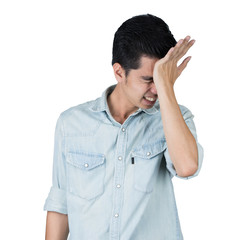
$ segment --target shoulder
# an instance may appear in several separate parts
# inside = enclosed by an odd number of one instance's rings
[[[194,116],[191,111],[190,109],[183,105],[179,104],[178,104],[183,117],[185,119],[189,118],[193,118]]]
[[[99,100],[100,99],[95,99],[69,108],[62,112],[59,117],[57,121],[61,123],[64,134],[66,136],[82,135],[86,134],[99,126],[100,120],[101,115],[97,114],[93,111],[91,110],[93,106],[95,106]]]
[[[60,113],[60,118],[65,121],[78,116],[83,114],[87,114],[91,111],[90,109],[98,102],[99,98],[93,100],[73,106],[67,109]]]

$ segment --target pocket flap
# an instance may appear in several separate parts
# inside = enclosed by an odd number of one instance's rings
[[[103,154],[86,152],[69,152],[67,155],[67,162],[70,164],[83,170],[90,170],[98,166],[103,164],[105,161],[105,157]]]
[[[161,139],[153,143],[149,144],[145,144],[141,146],[134,149],[133,148],[132,155],[134,157],[138,157],[142,158],[149,159],[157,155],[165,150],[167,146],[166,141],[165,139]]]

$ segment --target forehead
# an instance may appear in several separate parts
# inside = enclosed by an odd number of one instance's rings
[[[140,66],[137,70],[140,72],[145,72],[143,73],[148,74],[152,75],[155,63],[160,59],[156,58],[152,58],[147,56],[142,56],[140,59]]]

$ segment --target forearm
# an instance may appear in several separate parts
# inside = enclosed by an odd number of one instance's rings
[[[69,231],[68,224],[68,217],[67,215],[55,212],[49,212],[51,211],[47,212],[46,232],[45,240],[66,240],[68,236]]]
[[[162,118],[163,126],[169,153],[170,156],[176,171],[178,175],[184,177],[192,175],[196,172],[198,165],[198,154],[196,141],[185,122],[182,115],[175,96],[173,88],[168,86],[158,85],[157,88],[160,107],[161,114]]]

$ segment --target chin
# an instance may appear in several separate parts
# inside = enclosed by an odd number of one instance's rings
[[[144,109],[149,109],[153,107],[153,105],[151,106],[146,106],[142,108]]]
[[[144,109],[149,109],[153,107],[153,105],[144,105],[142,104],[138,107]]]

